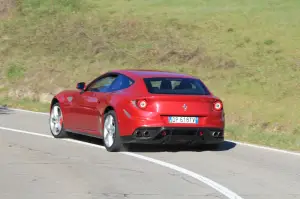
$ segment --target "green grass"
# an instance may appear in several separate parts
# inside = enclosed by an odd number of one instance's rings
[[[14,16],[0,22],[0,76],[4,78],[3,85],[4,89],[0,89],[0,96],[9,97],[17,101],[24,98],[37,100],[41,94],[53,93],[62,88],[75,88],[76,82],[87,81],[108,70],[119,68],[152,68],[184,72],[198,76],[209,86],[213,93],[223,99],[225,106],[228,138],[294,150],[300,150],[300,128],[299,124],[300,113],[296,110],[300,105],[299,97],[300,53],[299,47],[300,37],[299,14],[300,0],[188,0],[154,0],[150,1],[130,0],[117,0],[113,1],[103,0],[19,0]]]
[[[25,109],[33,111],[44,112],[49,112],[49,104],[45,103],[43,103],[26,98],[17,100],[6,97],[4,97],[0,99],[0,105],[6,105],[7,107],[11,107],[16,108]]]
[[[22,78],[24,75],[24,71],[23,67],[16,64],[11,64],[8,68],[7,73],[7,77],[9,80]]]

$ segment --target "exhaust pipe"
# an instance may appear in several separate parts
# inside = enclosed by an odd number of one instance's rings
[[[218,137],[220,133],[221,132],[213,132],[213,134],[211,134],[215,137]]]
[[[146,130],[143,134],[143,136],[148,137],[149,136],[149,132],[147,131]]]
[[[141,137],[141,135],[142,135],[140,131],[137,131],[136,134],[137,137]]]

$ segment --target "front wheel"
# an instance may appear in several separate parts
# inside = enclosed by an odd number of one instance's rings
[[[104,145],[107,151],[112,152],[116,152],[120,151],[123,147],[120,136],[118,126],[117,119],[115,111],[110,111],[104,115],[104,122],[103,135]]]
[[[59,103],[55,103],[52,107],[49,120],[50,130],[52,135],[56,138],[62,138],[67,137],[67,133],[64,129],[63,118],[63,114],[60,107]]]

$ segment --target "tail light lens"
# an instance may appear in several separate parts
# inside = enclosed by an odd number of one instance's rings
[[[221,111],[223,109],[223,105],[221,101],[217,101],[213,103],[213,110],[217,111]]]
[[[145,109],[147,106],[147,101],[145,100],[138,100],[137,99],[136,104],[140,109]]]

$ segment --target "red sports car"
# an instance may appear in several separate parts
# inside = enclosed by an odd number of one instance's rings
[[[56,138],[66,137],[69,132],[77,134],[82,134],[103,139],[106,150],[112,152],[119,151],[125,143],[127,145],[132,143],[153,144],[211,144],[216,146],[220,143],[224,141],[224,131],[225,121],[222,101],[211,93],[204,83],[199,79],[188,75],[171,72],[144,70],[115,70],[106,73],[96,78],[87,85],[83,82],[77,83],[77,90],[66,90],[59,93],[52,99],[50,111],[50,120],[49,122],[52,135]]]

